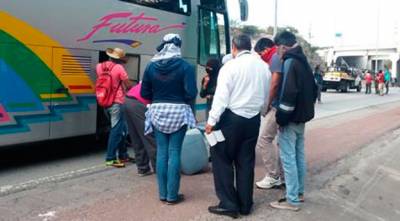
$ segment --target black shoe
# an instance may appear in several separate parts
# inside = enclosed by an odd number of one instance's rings
[[[169,205],[173,205],[183,202],[184,200],[185,199],[183,194],[178,194],[178,198],[176,200],[172,201],[170,201],[166,200],[166,204]]]
[[[151,170],[147,170],[149,171],[139,171],[138,174],[140,177],[148,176],[153,174]]]
[[[234,219],[238,218],[239,216],[238,212],[225,209],[218,206],[212,206],[208,207],[208,209],[209,212],[214,214],[228,216]]]

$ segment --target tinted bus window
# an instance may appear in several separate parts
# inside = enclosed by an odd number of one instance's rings
[[[154,8],[179,14],[190,15],[191,11],[191,1],[189,0],[120,0],[123,1],[138,4],[145,6]]]
[[[226,9],[225,4],[225,0],[201,0],[201,6],[217,10],[218,11],[225,11]]]
[[[205,65],[209,57],[220,57],[221,54],[220,51],[218,22],[216,12],[206,9],[200,9],[200,16],[199,39],[200,43],[199,58],[199,64]]]

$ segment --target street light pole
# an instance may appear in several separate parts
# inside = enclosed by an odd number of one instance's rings
[[[277,16],[278,4],[278,0],[275,0],[274,2],[275,6],[274,4],[275,8],[274,13],[274,27],[273,36],[276,36],[277,32]]]
[[[376,45],[376,52],[375,69],[376,74],[378,71],[378,55],[379,39],[380,23],[380,0],[377,0],[378,7],[376,8],[378,8],[377,15],[377,28]]]

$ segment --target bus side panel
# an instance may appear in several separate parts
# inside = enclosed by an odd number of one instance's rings
[[[147,64],[156,52],[155,48],[159,45],[163,36],[168,33],[177,33],[183,38],[182,56],[187,59],[196,67],[196,59],[198,53],[197,16],[198,0],[192,2],[192,12],[190,16],[176,14],[116,0],[110,0],[62,1],[58,0],[48,1],[41,0],[33,1],[14,0],[0,2],[0,20],[5,22],[0,22],[0,81],[0,138],[0,146],[42,140],[94,133],[96,128],[96,104],[94,94],[94,68],[99,59],[98,51],[103,51],[109,47],[121,47],[129,54],[140,56],[140,70],[128,70],[131,76],[137,76],[137,71],[142,75]],[[141,25],[145,28],[141,31],[133,31],[129,30],[117,31],[115,27],[128,24],[136,18],[137,22],[130,26]],[[106,25],[99,29],[95,30],[108,16],[113,18],[109,22],[113,25]],[[202,77],[204,73],[196,68],[199,90]],[[129,16],[115,18],[120,12]],[[204,103],[204,99],[197,99],[198,102]],[[203,108],[197,104],[196,109]]]
[[[152,55],[156,52],[155,48],[159,45],[163,36],[168,33],[175,33],[180,34],[183,38],[183,52],[185,56],[195,58],[197,45],[196,38],[196,33],[197,21],[195,18],[196,11],[192,11],[191,16],[177,14],[118,0],[88,0],[82,1],[72,0],[68,1],[54,0],[50,1],[40,0],[33,1],[17,0],[0,2],[0,7],[3,14],[0,18],[7,20],[21,20],[28,23],[36,29],[43,31],[46,35],[51,36],[53,40],[44,41],[40,38],[29,38],[26,43],[33,44],[50,44],[55,47],[62,45],[69,48],[76,48],[96,50],[103,50],[108,47],[119,47],[131,54],[143,54]],[[192,9],[196,10],[195,3],[192,3]]]
[[[53,48],[53,70],[58,73],[58,77],[63,83],[63,85],[56,86],[54,89],[58,95],[65,95],[67,94],[71,96],[71,100],[61,100],[56,97],[53,97],[51,103],[51,110],[62,120],[56,121],[51,121],[50,126],[50,139],[92,134],[96,133],[96,118],[97,108],[94,92],[95,66],[99,57],[98,53],[90,50],[78,49]]]
[[[53,117],[49,109],[49,100],[40,96],[51,92],[51,83],[50,72],[43,63],[33,55],[32,51],[23,45],[15,41],[11,43],[2,44],[8,40],[4,40],[5,35],[0,35],[0,146],[49,139],[49,123]],[[44,47],[37,47],[36,45],[35,50],[38,50],[51,57],[51,49]]]

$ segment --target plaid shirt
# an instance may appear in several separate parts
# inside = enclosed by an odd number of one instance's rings
[[[157,103],[149,105],[150,106],[145,114],[146,118],[145,123],[145,135],[146,135],[152,132],[154,127],[159,131],[163,133],[170,134],[175,132],[179,130],[182,126],[186,125],[190,128],[194,128],[196,125],[195,119],[192,111],[189,105],[185,104],[161,103]]]

